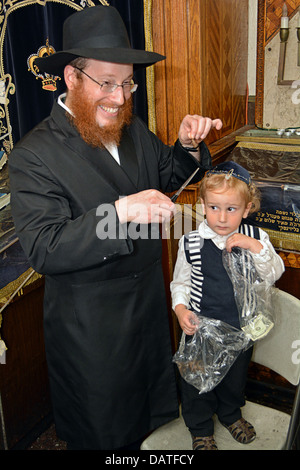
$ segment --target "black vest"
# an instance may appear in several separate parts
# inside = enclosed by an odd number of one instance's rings
[[[200,315],[220,320],[229,324],[236,328],[240,328],[239,315],[235,301],[232,283],[224,267],[222,259],[222,251],[216,246],[212,240],[201,238],[198,230],[190,232],[185,238],[184,241],[185,252],[187,261],[192,265],[191,278],[191,289],[189,309]],[[245,224],[241,224],[239,228],[239,232],[257,239],[259,239],[259,232],[258,228]]]

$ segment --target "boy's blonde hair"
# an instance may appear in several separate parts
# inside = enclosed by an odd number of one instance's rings
[[[206,173],[206,174],[200,183],[200,198],[205,200],[206,191],[213,191],[224,192],[229,189],[233,189],[237,191],[241,194],[245,201],[245,207],[252,201],[252,205],[250,209],[249,214],[253,213],[258,211],[260,207],[260,194],[255,184],[251,182],[249,184],[237,178],[232,175],[229,177],[225,174],[220,174]]]

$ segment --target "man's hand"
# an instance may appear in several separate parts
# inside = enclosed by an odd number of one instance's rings
[[[199,116],[200,115],[186,115],[182,121],[179,130],[178,137],[181,144],[185,147],[196,147],[200,142],[206,138],[209,132],[213,129],[220,130],[222,127],[222,122],[220,119],[216,119],[212,120],[211,118]]]
[[[121,198],[115,202],[115,205],[118,216],[121,223],[131,222],[131,221],[142,224],[159,223],[170,220],[176,211],[176,206],[169,198],[159,191],[153,189],[149,189]]]

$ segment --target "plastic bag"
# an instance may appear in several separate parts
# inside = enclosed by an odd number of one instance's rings
[[[234,247],[230,253],[225,250],[222,252],[223,264],[232,282],[234,291],[235,299],[239,313],[240,327],[249,338],[253,341],[263,338],[267,335],[274,325],[271,304],[271,286],[268,282],[261,279],[257,271],[252,257],[248,250],[243,249],[239,247]]]
[[[183,332],[178,351],[174,355],[173,360],[177,365],[180,373],[184,380],[198,389],[200,394],[210,391],[222,380],[242,350],[246,349],[253,344],[246,335],[241,331],[219,320],[209,318],[197,315],[200,321],[196,333],[189,339]]]

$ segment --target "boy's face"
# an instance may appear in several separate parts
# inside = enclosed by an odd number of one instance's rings
[[[240,193],[234,189],[226,189],[228,190],[216,191],[207,191],[205,201],[201,200],[209,227],[219,235],[225,236],[235,231],[239,226],[243,218],[247,217],[252,204],[251,202],[246,206],[244,199]]]

